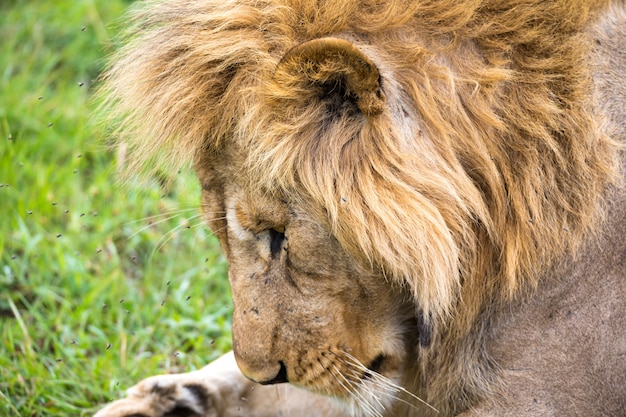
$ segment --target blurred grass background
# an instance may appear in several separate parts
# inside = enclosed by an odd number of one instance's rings
[[[119,20],[130,1],[118,0],[1,0],[0,5],[0,231],[0,416],[90,416],[99,405],[119,397],[124,390],[143,378],[154,374],[197,369],[230,348],[230,296],[226,278],[226,264],[215,238],[205,229],[198,217],[199,188],[190,172],[177,175],[166,189],[156,181],[151,184],[116,181],[114,153],[106,148],[106,133],[91,123],[95,106],[92,98],[97,78],[112,47]]]

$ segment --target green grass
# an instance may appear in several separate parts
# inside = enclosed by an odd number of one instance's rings
[[[96,80],[115,33],[114,23],[123,13],[129,2],[120,0],[76,0],[36,1],[5,0],[0,7],[0,194],[0,416],[90,416],[99,404],[118,398],[127,387],[152,374],[197,369],[230,348],[230,296],[226,278],[226,264],[216,240],[197,219],[200,189],[190,173],[179,174],[167,190],[155,183],[121,184],[116,178],[115,155],[105,147],[106,135],[91,122],[95,105],[91,102]]]

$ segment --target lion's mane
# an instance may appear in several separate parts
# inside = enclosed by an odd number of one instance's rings
[[[434,329],[434,341],[442,344],[465,336],[481,312],[536,285],[540,272],[577,245],[598,221],[603,191],[616,176],[616,147],[602,132],[592,106],[590,69],[583,63],[591,48],[584,28],[605,1],[431,0],[339,0],[325,3],[309,0],[175,0],[135,9],[135,22],[106,77],[105,90],[114,118],[122,118],[119,137],[128,144],[138,165],[153,160],[173,165],[195,161],[198,154],[234,146],[242,156],[241,173],[250,184],[298,196],[329,221],[334,235],[352,255],[379,267],[389,277],[410,287],[416,302]],[[380,70],[384,107],[368,112],[328,104],[306,79],[275,76],[277,64],[290,49],[304,42],[332,35],[354,41]],[[436,339],[445,327],[447,340]]]

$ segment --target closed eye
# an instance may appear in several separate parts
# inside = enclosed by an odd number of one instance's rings
[[[279,255],[281,250],[283,246],[283,243],[285,239],[285,231],[284,227],[277,227],[269,229],[270,243],[270,250],[272,258],[274,258]]]

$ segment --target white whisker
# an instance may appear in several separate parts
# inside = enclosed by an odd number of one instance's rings
[[[125,222],[124,225],[130,225],[136,223],[154,219],[159,219],[163,217],[169,216],[170,218],[174,218],[181,214],[193,211],[197,211],[199,209],[196,207],[189,207],[191,208],[178,209],[172,210],[165,212],[148,216],[138,219]]]
[[[204,219],[205,221],[209,222],[211,221],[226,220],[226,218],[225,216],[221,216],[221,217],[208,218]]]
[[[366,413],[371,416],[378,417],[383,417],[381,413],[363,394],[356,386],[355,388],[354,382],[349,380],[337,367],[333,364],[334,369],[345,382],[352,388],[348,391],[362,409]],[[384,407],[381,408],[384,410]]]
[[[371,381],[391,391],[387,395],[391,398],[400,401],[417,409],[417,407],[409,402],[400,398],[396,393],[403,393],[423,404],[437,413],[439,413],[438,410],[427,402],[405,388],[395,383],[388,378],[378,373],[371,370],[361,363],[361,362],[348,352],[342,352],[348,360],[343,360],[346,365],[351,366],[361,374],[366,373]]]
[[[215,235],[216,235],[227,228],[227,226],[224,226],[220,228],[213,231],[211,232]]]
[[[188,223],[202,217],[202,214],[199,214],[186,219],[184,221],[177,225],[169,231],[162,236],[159,240],[153,252],[157,252],[178,233],[183,230],[187,229],[191,229],[191,227]]]
[[[354,394],[352,384],[348,382],[348,386],[341,380],[347,380],[343,376],[341,372],[333,365],[334,370],[335,369],[336,373],[331,371],[330,373],[337,382],[344,390],[348,394],[351,401],[349,402],[350,410],[350,415],[355,416],[358,411],[359,415],[361,412],[361,402],[359,398],[355,398]],[[353,403],[356,402],[357,406]]]
[[[135,236],[147,229],[148,229],[157,225],[168,221],[174,219],[180,215],[181,214],[176,214],[168,217],[162,218],[156,221],[150,221],[149,224],[145,225],[146,226],[140,228],[128,237],[128,239],[130,239]]]
[[[361,386],[373,395],[374,389],[378,389],[378,392],[392,399],[407,405],[415,409],[419,409],[414,404],[402,398],[397,394],[401,392],[405,393],[410,396],[416,398],[419,402],[423,403],[423,401],[409,392],[395,384],[387,378],[378,374],[370,372],[369,373],[369,382],[376,385],[372,386],[365,381],[361,383]],[[352,371],[354,376],[358,376],[362,374]],[[435,409],[428,404],[425,404],[436,412],[439,411]]]

